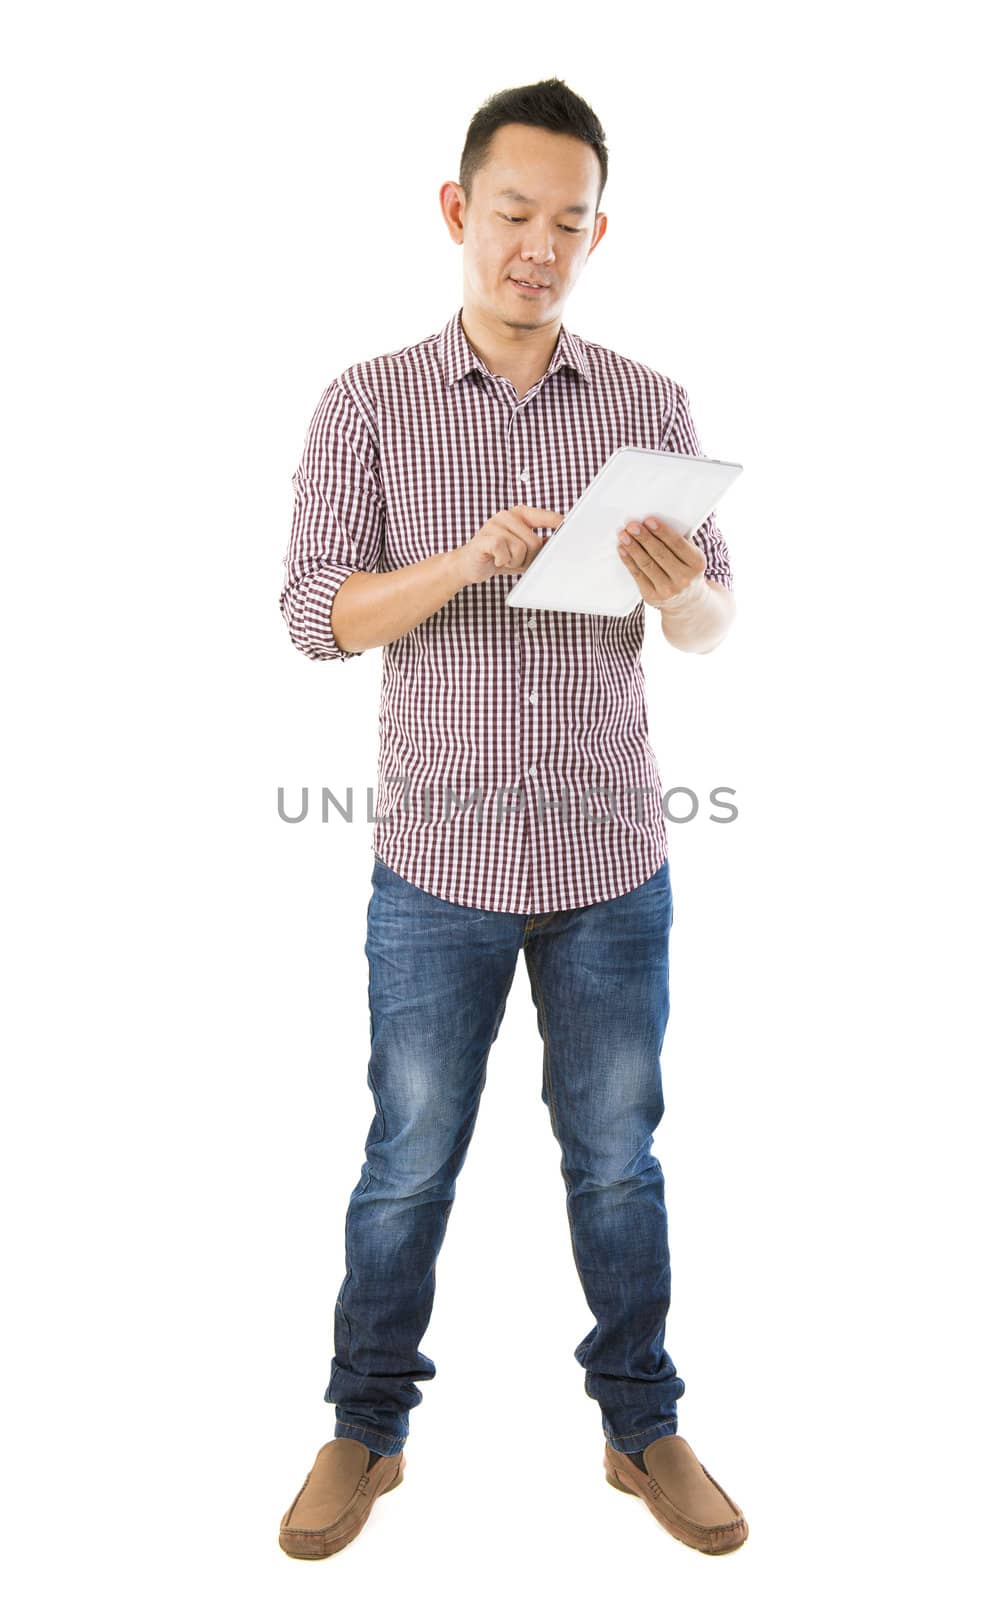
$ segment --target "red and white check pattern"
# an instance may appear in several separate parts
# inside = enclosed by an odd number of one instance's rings
[[[373,851],[392,870],[429,893],[461,905],[528,915],[578,907],[622,895],[651,877],[668,855],[661,780],[648,738],[645,680],[639,658],[645,628],[645,602],[624,618],[507,607],[503,602],[519,575],[501,574],[465,588],[413,630],[384,647]],[[337,647],[329,624],[332,600],[351,571],[392,571],[467,542],[497,512],[520,503],[567,513],[617,446],[633,445],[701,455],[684,387],[652,369],[562,328],[546,373],[520,401],[510,380],[492,373],[467,342],[459,308],[439,333],[390,353],[350,366],[325,389],[310,423],[299,468],[281,609],[295,647],[313,660],[340,661],[356,654]],[[695,537],[706,555],[708,577],[732,588],[728,551],[712,513]]]

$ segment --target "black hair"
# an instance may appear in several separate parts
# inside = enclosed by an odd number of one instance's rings
[[[600,203],[607,179],[608,161],[604,130],[592,108],[560,79],[554,77],[534,84],[500,91],[489,98],[480,106],[470,122],[461,158],[459,183],[468,203],[471,199],[474,176],[487,160],[490,144],[497,130],[507,124],[518,123],[572,136],[592,146],[600,162],[601,179],[596,208]]]

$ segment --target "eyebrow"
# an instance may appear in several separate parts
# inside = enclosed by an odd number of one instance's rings
[[[530,205],[535,205],[536,201],[513,189],[505,189],[497,192],[495,198],[507,198],[521,204]],[[567,205],[561,214],[572,213],[579,215],[587,214],[590,208],[586,203]]]

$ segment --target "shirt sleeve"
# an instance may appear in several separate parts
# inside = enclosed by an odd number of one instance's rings
[[[364,416],[342,378],[335,379],[322,395],[308,428],[302,458],[292,480],[295,492],[291,531],[285,562],[286,581],[278,603],[296,649],[313,660],[344,660],[363,652],[340,649],[332,633],[330,613],[333,601],[344,580],[354,571],[376,571],[384,547],[385,509],[376,443]]]
[[[728,548],[717,524],[715,510],[700,526],[693,537],[704,553],[706,560],[706,576],[729,590],[733,588],[733,579]],[[674,453],[703,455],[691,416],[687,390],[679,384],[675,384],[676,401],[670,423],[660,447]]]

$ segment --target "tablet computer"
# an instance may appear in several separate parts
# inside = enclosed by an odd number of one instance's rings
[[[548,535],[540,552],[506,597],[506,605],[617,616],[628,616],[642,601],[639,587],[618,554],[618,532],[629,521],[642,521],[650,514],[687,537],[692,537],[743,469],[736,463],[642,447],[622,446],[614,451],[559,526]]]

